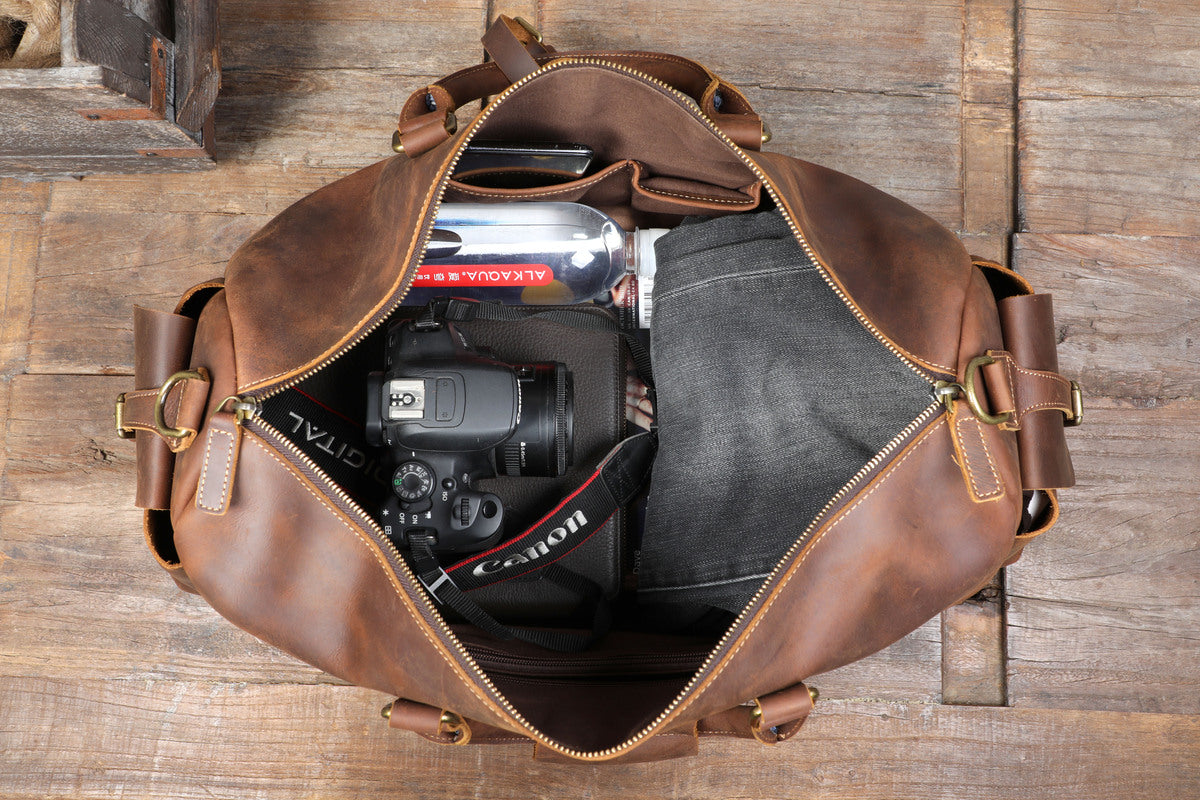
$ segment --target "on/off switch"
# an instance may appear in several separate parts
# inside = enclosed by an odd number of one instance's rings
[[[450,379],[439,377],[436,381],[435,396],[435,413],[437,421],[452,421],[455,416],[456,394],[454,382]]]

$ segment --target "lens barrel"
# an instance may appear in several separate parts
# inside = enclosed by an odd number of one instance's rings
[[[517,425],[513,435],[496,450],[497,471],[502,475],[556,477],[564,475],[573,460],[573,428],[574,422],[573,377],[563,363],[538,363],[515,366],[522,403]]]

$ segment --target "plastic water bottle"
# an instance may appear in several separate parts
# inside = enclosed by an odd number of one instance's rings
[[[653,242],[668,230],[656,228],[625,231],[605,213],[584,204],[559,202],[512,202],[495,204],[451,203],[442,204],[420,268],[404,304],[420,306],[441,295],[528,305],[556,305],[590,302],[618,306],[627,325],[648,328],[655,262]]]

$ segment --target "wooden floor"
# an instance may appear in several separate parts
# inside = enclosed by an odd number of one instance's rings
[[[929,0],[674,2],[428,0],[411,2],[229,0],[221,3],[224,85],[216,116],[219,164],[209,173],[0,184],[0,738],[0,796],[7,798],[587,797],[1052,798],[1200,798],[1200,427],[1200,52],[1200,8],[1178,0]],[[133,448],[112,435],[112,398],[131,386],[131,309],[135,303],[168,310],[184,288],[213,275],[242,240],[303,194],[386,155],[396,114],[410,90],[482,57],[478,39],[489,17],[501,11],[534,19],[558,48],[656,49],[692,56],[743,88],[775,133],[769,147],[854,174],[916,205],[964,235],[974,253],[1009,260],[1038,287],[1055,293],[1062,368],[1086,387],[1088,421],[1069,435],[1079,477],[1057,530],[1031,545],[990,594],[946,613],[880,655],[814,680],[823,697],[801,735],[784,746],[704,741],[698,758],[645,766],[562,766],[531,761],[529,747],[443,748],[386,728],[377,713],[388,697],[341,684],[245,635],[163,576],[143,545],[133,494]]]

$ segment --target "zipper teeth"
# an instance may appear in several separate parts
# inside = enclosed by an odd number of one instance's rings
[[[927,407],[854,475],[825,505],[802,532],[694,673],[691,679],[662,712],[636,735],[620,744],[601,751],[585,752],[567,748],[547,737],[521,714],[495,685],[443,619],[423,591],[419,596],[427,611],[426,617],[435,624],[479,682],[486,686],[496,702],[538,742],[572,757],[587,760],[599,760],[631,748],[646,737],[674,711],[693,689],[727,646],[778,577],[786,564],[798,554],[826,515],[855,489],[857,485],[941,409],[941,401],[935,401]],[[254,417],[251,424],[266,434],[296,461],[306,467],[360,522],[391,554],[400,571],[417,587],[420,583],[400,552],[370,515],[344,490],[330,479],[313,460],[275,428],[260,417]]]
[[[851,478],[825,505],[814,517],[765,579],[755,594],[713,648],[690,680],[658,717],[634,737],[622,744],[595,755],[605,756],[614,754],[635,744],[645,737],[678,707],[684,698],[691,692],[727,646],[778,577],[786,564],[792,560],[804,546],[828,512],[848,496],[864,478],[892,454],[897,448],[941,409],[941,401],[935,401],[926,408]]]
[[[882,449],[845,484],[806,527],[686,685],[654,721],[624,743],[599,751],[585,752],[567,748],[547,737],[521,714],[486,675],[424,594],[419,594],[431,618],[480,683],[490,691],[494,700],[536,740],[556,751],[580,760],[601,760],[632,748],[646,737],[675,710],[706,673],[784,567],[803,546],[824,515],[851,492],[859,481],[877,467],[908,437],[942,407],[935,401]],[[473,121],[442,175],[428,220],[429,226],[422,234],[414,253],[423,252],[444,196],[446,185],[468,142],[504,99],[533,79],[555,69],[571,65],[591,65],[624,73],[656,86],[680,102],[725,143],[762,182],[777,207],[783,212],[787,209],[767,175],[743,150],[705,115],[689,96],[649,74],[598,58],[563,58],[547,63],[501,92]],[[372,518],[306,455],[259,416],[254,421],[295,458],[315,474],[329,490],[390,551],[400,571],[415,585],[421,584],[396,547]],[[850,299],[827,271],[790,214],[782,213],[794,236],[828,285],[877,340],[919,376],[932,382],[932,375],[894,346]],[[247,393],[258,401],[272,397],[323,369],[382,325],[407,294],[416,272],[412,270],[394,299],[349,342],[331,356],[306,371],[265,390]]]

